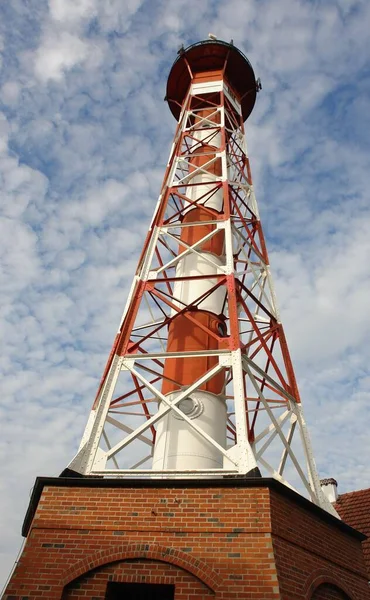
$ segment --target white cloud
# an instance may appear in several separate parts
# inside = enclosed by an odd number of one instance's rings
[[[20,85],[15,81],[8,81],[2,86],[1,91],[1,97],[4,103],[8,105],[11,105],[17,101],[20,91]]]
[[[2,239],[1,263],[2,267],[0,272],[1,282],[1,292],[18,291],[27,286],[37,274],[38,270],[38,264],[36,252],[36,247],[37,237],[31,228],[12,219],[8,218],[1,218],[0,223],[1,241]]]
[[[54,80],[59,81],[62,79],[65,72],[82,63],[87,58],[88,52],[88,44],[76,36],[66,31],[59,33],[55,32],[52,36],[46,38],[37,50],[35,54],[35,75],[42,81]]]
[[[73,23],[82,19],[92,19],[96,14],[96,0],[49,0],[49,9],[51,18],[60,23],[64,22]]]

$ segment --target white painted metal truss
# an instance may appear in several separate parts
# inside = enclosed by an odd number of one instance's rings
[[[115,477],[185,478],[243,476],[260,471],[305,494],[316,504],[335,514],[334,510],[322,493],[285,338],[280,319],[250,172],[240,107],[227,83],[220,80],[191,86],[181,112],[162,188],[115,342],[77,454],[68,468],[84,475]],[[170,417],[176,419],[220,462],[217,468],[152,468],[159,422]],[[224,378],[222,401],[226,406],[225,443],[220,443],[199,420],[182,410],[182,401],[191,398],[202,398],[202,390],[221,373]],[[212,348],[170,350],[168,346],[169,326],[181,316],[188,319],[189,327],[197,326],[214,341]],[[163,393],[164,383],[177,385],[169,380],[165,370],[170,361],[181,361],[184,369],[191,368],[206,357],[211,366],[188,386],[176,388],[176,393]],[[196,310],[205,309],[216,299],[222,304],[223,331],[216,334],[195,320]],[[184,242],[184,229],[208,226],[203,235],[193,243]],[[208,210],[209,218],[198,223],[183,218],[192,210],[199,207]],[[224,250],[221,259],[205,249],[220,235],[224,238]],[[182,266],[194,258],[200,272],[184,274]],[[221,211],[213,209],[222,198]],[[198,151],[203,160],[197,162]]]

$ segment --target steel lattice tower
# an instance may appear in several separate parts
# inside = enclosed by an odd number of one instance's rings
[[[257,85],[252,67],[246,57],[232,44],[211,39],[181,50],[170,72],[167,88],[167,102],[178,122],[161,190],[121,321],[78,452],[66,471],[87,475],[118,477],[184,478],[237,477],[271,475],[288,486],[301,489],[318,505],[335,514],[334,510],[321,491],[288,347],[278,311],[267,251],[255,196],[245,140],[244,123],[252,111],[256,99]]]

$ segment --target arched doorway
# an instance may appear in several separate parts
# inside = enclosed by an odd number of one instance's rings
[[[349,596],[338,587],[330,583],[323,583],[316,588],[312,596],[311,595],[311,600],[350,600]]]

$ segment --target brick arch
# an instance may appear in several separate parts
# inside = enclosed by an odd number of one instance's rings
[[[216,592],[221,585],[222,581],[221,577],[206,563],[188,553],[185,553],[175,548],[166,547],[156,544],[126,544],[112,547],[96,552],[86,558],[81,560],[67,571],[60,584],[64,587],[78,577],[96,568],[108,563],[138,558],[153,560],[169,563],[188,571],[209,587],[212,591]]]
[[[320,585],[325,584],[330,584],[335,586],[347,595],[350,600],[357,600],[357,596],[353,596],[353,591],[349,589],[346,583],[342,579],[337,577],[335,578],[327,571],[324,569],[318,569],[311,574],[306,581],[304,588],[304,594],[306,599],[309,600],[315,591]]]

